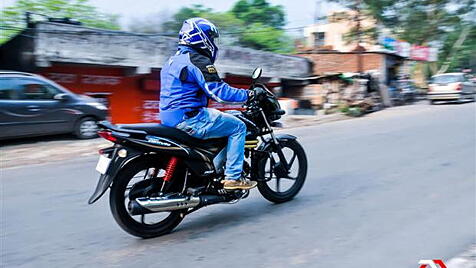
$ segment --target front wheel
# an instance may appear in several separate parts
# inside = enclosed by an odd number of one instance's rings
[[[298,193],[302,187],[305,181],[307,173],[307,160],[305,152],[301,145],[295,140],[282,140],[280,142],[285,159],[289,168],[287,171],[283,169],[276,149],[273,149],[271,145],[266,148],[268,152],[268,156],[258,161],[260,181],[258,181],[258,188],[263,197],[272,202],[277,203],[282,203],[293,199]]]

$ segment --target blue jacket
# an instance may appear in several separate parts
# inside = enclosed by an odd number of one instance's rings
[[[187,46],[179,46],[177,53],[168,60],[164,65],[161,71],[160,113],[160,117],[162,124],[174,127],[183,120],[186,112],[202,108],[207,106],[208,100],[210,98],[218,102],[235,103],[241,103],[246,101],[248,97],[247,90],[232,87],[220,79],[216,69],[209,58],[199,53],[192,48]]]

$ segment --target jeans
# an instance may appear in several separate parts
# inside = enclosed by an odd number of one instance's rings
[[[246,134],[246,124],[231,114],[221,112],[215,109],[207,108],[202,108],[198,114],[191,118],[186,118],[175,127],[181,130],[196,138],[205,139],[228,137],[228,141],[226,149],[225,179],[230,180],[240,180],[243,167],[244,155],[244,149]]]

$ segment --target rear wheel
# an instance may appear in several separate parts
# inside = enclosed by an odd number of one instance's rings
[[[259,172],[261,181],[258,182],[258,188],[261,194],[268,200],[275,203],[280,203],[288,201],[294,198],[298,193],[302,187],[305,181],[307,173],[307,160],[303,147],[295,140],[284,140],[279,142],[281,143],[283,153],[290,168],[288,173],[279,170],[279,158],[277,152],[273,150],[269,146],[269,153],[268,157],[261,159],[259,163]]]
[[[110,195],[110,208],[114,218],[121,228],[130,234],[138,237],[147,238],[155,237],[169,233],[183,220],[185,210],[180,210],[141,215],[131,215],[127,208],[129,201],[129,192],[136,183],[142,183],[146,180],[158,180],[162,183],[161,176],[165,175],[165,164],[156,161],[149,160],[141,162],[136,162],[126,166],[118,175],[111,188]],[[171,191],[175,188],[173,184],[170,186]],[[155,177],[150,174],[155,174]]]

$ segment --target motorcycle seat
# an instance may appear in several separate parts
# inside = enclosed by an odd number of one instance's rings
[[[221,138],[205,139],[201,139],[195,138],[189,135],[185,132],[176,128],[170,127],[163,125],[155,123],[139,123],[137,124],[121,124],[117,125],[120,129],[133,130],[137,130],[144,131],[151,135],[166,138],[194,147],[202,148],[206,149],[214,147],[222,147],[226,145],[227,141],[227,137]]]

